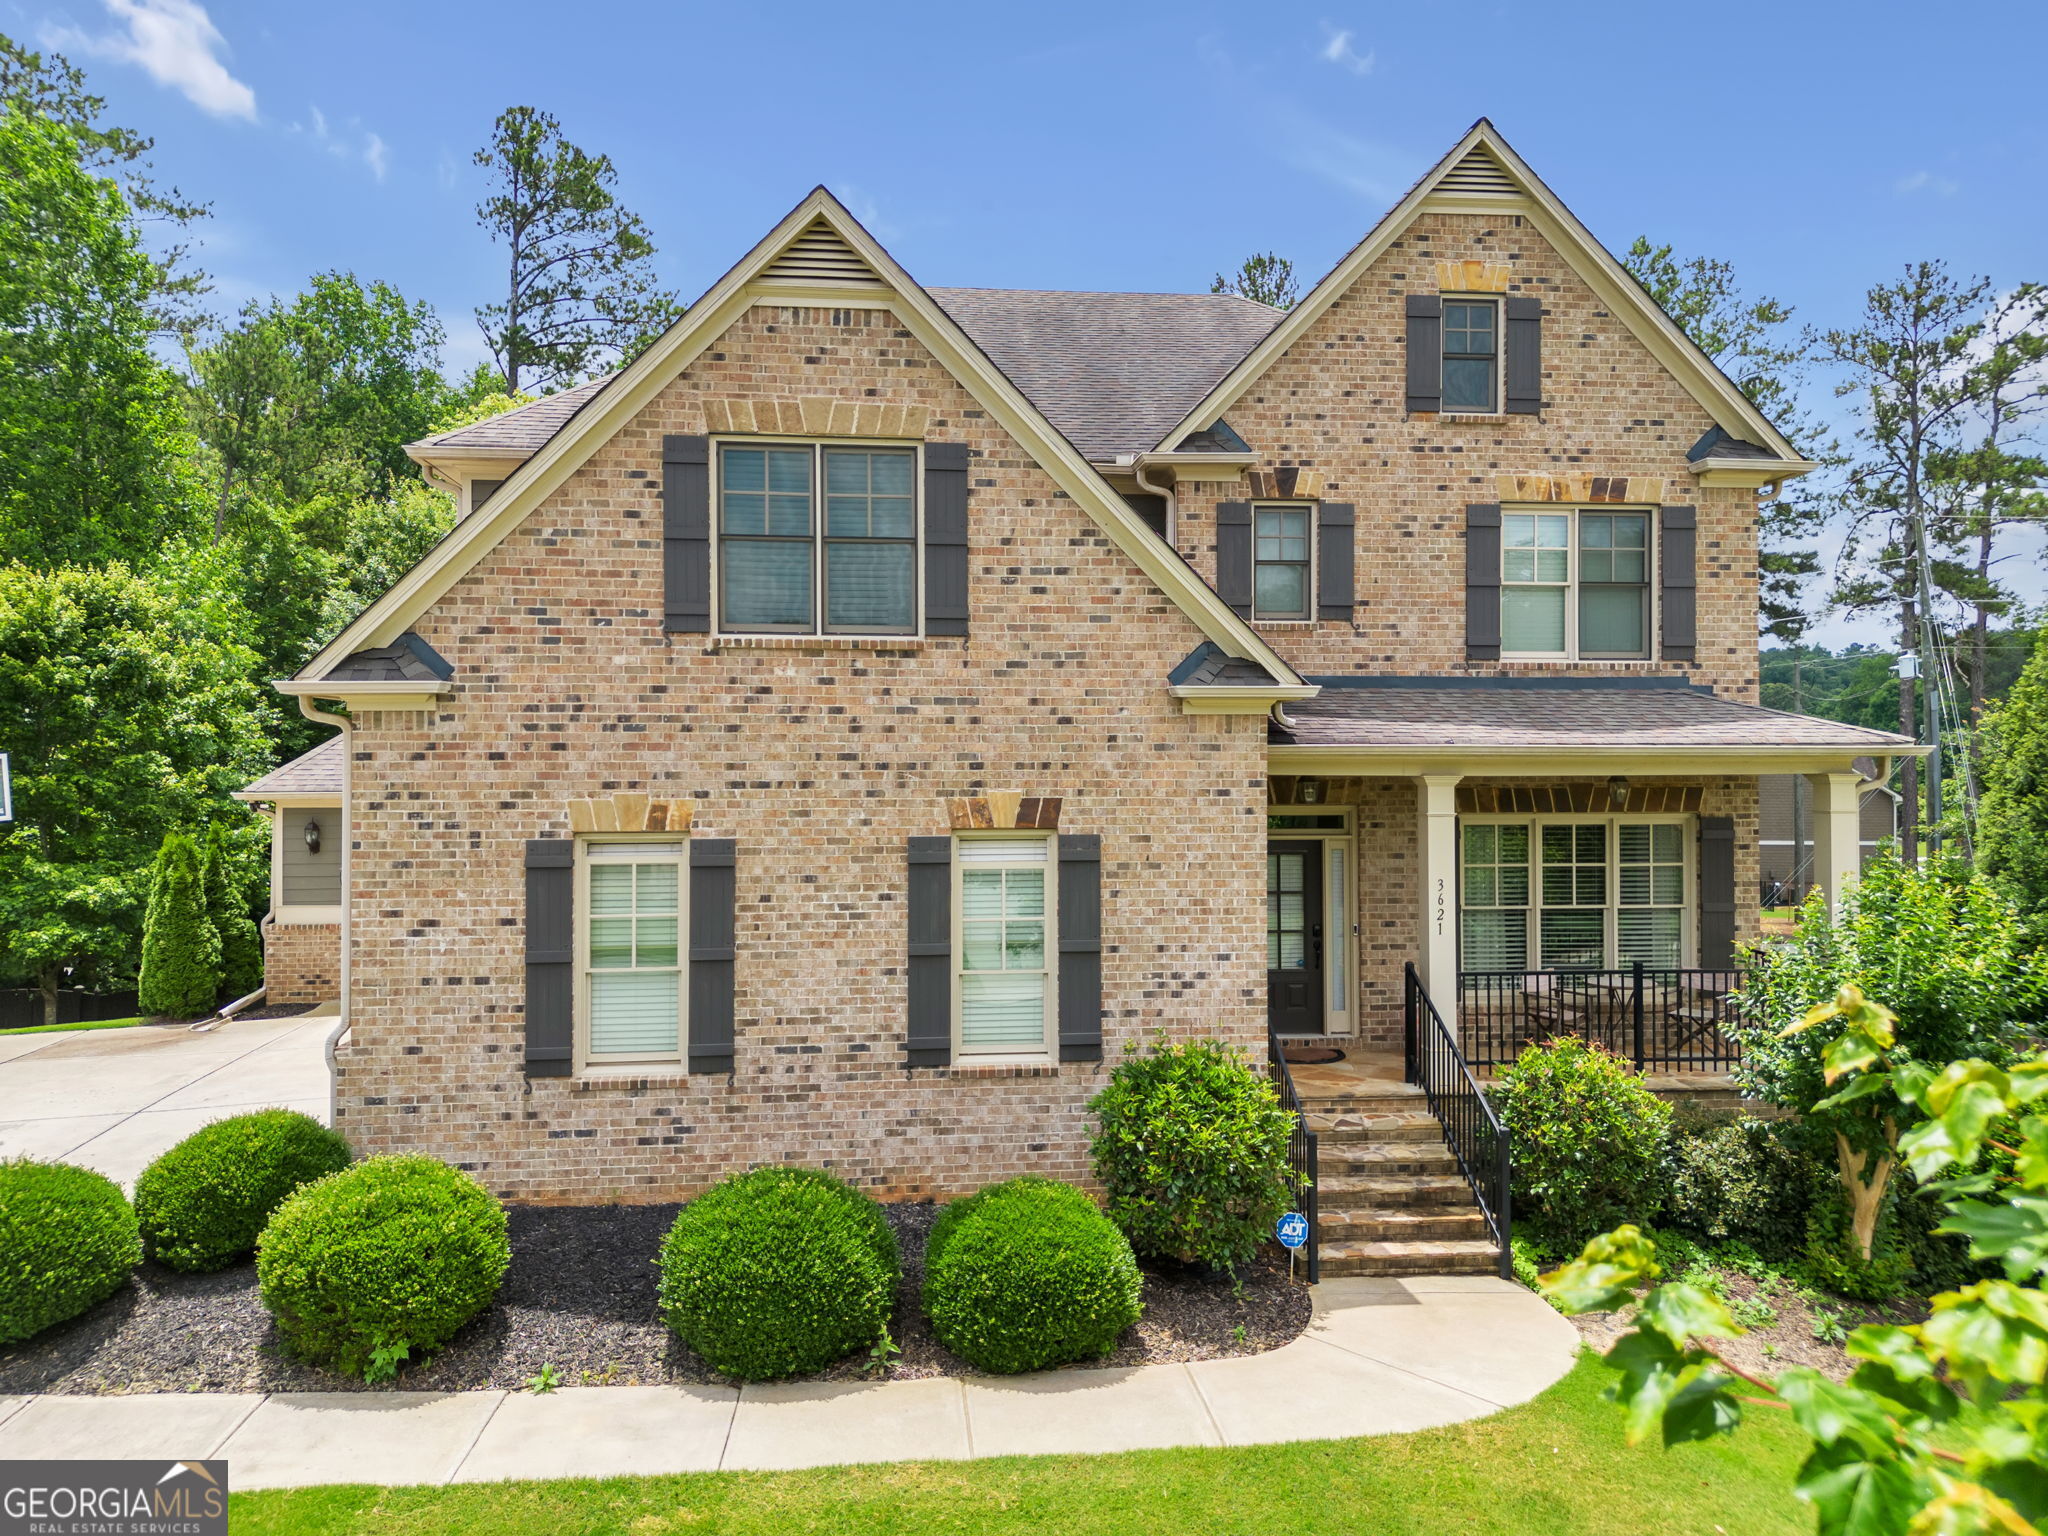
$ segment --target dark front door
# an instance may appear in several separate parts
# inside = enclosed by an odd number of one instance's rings
[[[1281,1034],[1312,1034],[1324,1031],[1322,852],[1321,842],[1269,842],[1268,862],[1267,919],[1269,970],[1269,1029]]]

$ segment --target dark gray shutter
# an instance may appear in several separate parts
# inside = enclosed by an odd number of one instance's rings
[[[1253,568],[1252,509],[1249,502],[1222,502],[1217,505],[1217,590],[1220,597],[1242,618],[1249,619],[1252,615]]]
[[[1731,816],[1703,816],[1699,818],[1700,846],[1699,871],[1699,907],[1700,913],[1699,958],[1702,969],[1729,970],[1735,965],[1736,911],[1734,822]]]
[[[735,911],[736,843],[731,839],[693,839],[690,845],[688,1043],[687,1068],[692,1074],[734,1071]]]
[[[1441,411],[1442,379],[1442,300],[1439,294],[1410,294],[1406,298],[1407,336],[1405,409],[1409,414]]]
[[[664,479],[663,484],[664,574],[665,598],[663,628],[665,632],[708,633],[711,627],[709,440],[707,436],[670,434],[663,437]]]
[[[1056,839],[1058,850],[1058,1034],[1060,1062],[1102,1060],[1101,901],[1101,841],[1099,835],[1060,834]]]
[[[568,1077],[573,1071],[574,846],[573,840],[559,838],[528,840],[525,853],[526,916],[525,963],[525,1072],[528,1077]]]
[[[1537,414],[1542,406],[1541,343],[1541,300],[1535,296],[1509,295],[1505,299],[1506,384],[1505,411],[1511,414]]]
[[[1502,647],[1501,620],[1501,510],[1498,504],[1479,504],[1466,507],[1466,655],[1468,660],[1499,660]]]
[[[1350,622],[1353,618],[1355,594],[1355,510],[1352,504],[1321,502],[1318,506],[1318,616],[1321,620]]]
[[[1697,510],[1692,506],[1668,506],[1661,509],[1660,546],[1661,655],[1666,660],[1692,662],[1697,660],[1696,545]]]
[[[965,635],[969,633],[969,559],[968,536],[969,452],[966,444],[932,442],[924,447],[925,551],[924,631],[930,635]]]
[[[951,1062],[953,959],[951,947],[952,838],[923,836],[909,838],[907,894],[908,920],[908,1013],[905,1066],[944,1067]]]

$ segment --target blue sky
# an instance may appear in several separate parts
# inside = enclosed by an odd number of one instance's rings
[[[198,242],[225,308],[334,267],[385,279],[442,313],[456,365],[483,355],[468,312],[495,294],[499,256],[473,222],[481,175],[468,161],[505,105],[532,104],[557,114],[572,139],[617,161],[621,198],[652,226],[664,279],[694,297],[816,182],[831,186],[921,281],[934,284],[1195,291],[1254,250],[1276,249],[1310,277],[1324,272],[1476,117],[1487,114],[1611,249],[1639,234],[1732,261],[1746,288],[1779,296],[1817,325],[1852,320],[1863,288],[1924,256],[2007,283],[2048,276],[2048,142],[2038,111],[2043,6],[1989,0],[1932,14],[1922,5],[1796,1],[1697,8],[1638,4],[1179,5],[613,4],[265,4],[250,0],[0,0],[0,30],[71,54],[123,123],[156,136],[159,172],[215,209]],[[1866,633],[1831,623],[1830,640]]]

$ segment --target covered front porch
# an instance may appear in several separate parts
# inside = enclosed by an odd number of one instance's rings
[[[1801,773],[1812,787],[1819,882],[1833,904],[1854,879],[1860,853],[1858,758],[1914,750],[1895,736],[1728,702],[1680,680],[1488,679],[1322,679],[1318,698],[1291,706],[1269,734],[1268,881],[1269,1028],[1281,1040],[1328,1040],[1381,1076],[1401,1064],[1411,1029],[1408,966],[1475,1074],[1484,1079],[1532,1042],[1567,1033],[1599,1041],[1655,1077],[1724,1078],[1737,1055],[1727,1031],[1744,945],[1759,936],[1758,776]]]

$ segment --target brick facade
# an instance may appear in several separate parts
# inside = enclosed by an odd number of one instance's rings
[[[1201,634],[889,315],[878,312],[755,308],[476,566],[414,628],[458,668],[447,710],[366,714],[354,735],[352,1046],[342,1061],[339,1125],[362,1152],[419,1148],[471,1167],[496,1192],[533,1201],[671,1200],[759,1162],[809,1162],[887,1194],[953,1193],[1016,1172],[1086,1177],[1085,1107],[1104,1070],[1086,1062],[1039,1069],[904,1070],[907,839],[949,831],[952,800],[1010,792],[1061,800],[1060,830],[1102,836],[1105,1054],[1161,1029],[1219,1034],[1257,1048],[1263,1039],[1264,720],[1179,714],[1162,681]],[[707,430],[703,401],[832,393],[929,408],[928,438],[972,445],[972,635],[921,642],[711,642],[661,632],[661,435]],[[695,836],[737,839],[737,1070],[732,1079],[528,1080],[522,1075],[522,843],[569,830],[571,801],[621,792],[693,802]]]
[[[281,1006],[319,1003],[340,998],[340,924],[281,924],[267,917],[262,925],[266,1003]]]

